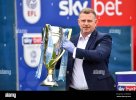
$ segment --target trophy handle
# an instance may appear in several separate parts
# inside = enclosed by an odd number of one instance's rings
[[[63,50],[61,54],[59,55],[61,56],[59,56],[55,59],[51,65],[51,66],[55,64],[62,56],[64,54],[65,50]]]

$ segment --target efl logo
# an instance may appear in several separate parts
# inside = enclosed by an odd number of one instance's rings
[[[123,13],[120,8],[122,5],[122,1],[124,0],[92,0],[93,4],[92,2],[93,5],[92,5],[95,11],[98,16],[101,16],[105,14],[109,16],[114,16],[114,15],[118,16],[122,16]]]
[[[41,0],[23,0],[23,14],[24,18],[28,23],[33,24],[34,24],[39,21],[39,20],[41,16]]]
[[[59,6],[60,10],[59,15],[61,16],[65,16],[69,15],[70,16],[74,15],[78,16],[80,11],[84,8],[86,8],[88,5],[88,1],[84,1],[82,4],[80,0],[75,0],[77,1],[73,0],[63,0],[59,2]]]
[[[24,33],[22,37],[23,52],[24,60],[25,62],[28,66],[33,68],[38,66],[40,58],[41,52],[41,47],[42,37],[40,33],[31,34],[25,33]]]

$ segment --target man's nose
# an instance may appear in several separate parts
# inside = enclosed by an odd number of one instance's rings
[[[87,19],[85,22],[85,25],[89,24],[88,23]]]
[[[88,21],[85,21],[85,25],[89,24],[88,23]]]

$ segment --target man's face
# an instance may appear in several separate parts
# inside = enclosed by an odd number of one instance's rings
[[[78,20],[78,23],[81,30],[82,34],[88,35],[89,33],[94,31],[95,27],[96,27],[97,21],[95,17],[92,13],[88,14],[81,13]]]

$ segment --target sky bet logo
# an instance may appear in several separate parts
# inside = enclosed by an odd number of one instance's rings
[[[86,8],[88,4],[88,1],[84,1],[81,5],[81,2],[78,0],[74,2],[74,0],[63,0],[59,2],[59,8],[61,9],[59,13],[60,16],[64,16],[69,15],[70,16],[74,15],[78,16],[79,14],[79,12],[80,11],[84,8]],[[78,8],[80,10],[78,11]]]
[[[24,37],[23,40],[23,44],[41,44],[42,38],[40,37]]]
[[[122,0],[102,0],[104,1],[100,0],[93,0],[93,7],[96,12],[97,15],[101,16],[105,14],[109,16],[115,16],[113,15],[120,16],[122,15],[122,13],[120,10],[120,6],[122,5]]]
[[[60,16],[67,16],[67,15],[71,16],[73,15],[78,16],[80,11],[84,8],[89,7],[94,8],[94,11],[95,9],[97,15],[101,16],[105,14],[108,16],[112,16],[116,15],[117,16],[121,16],[123,14],[120,9],[120,7],[122,4],[122,0],[91,0],[90,5],[88,0],[83,0],[83,3],[82,1],[81,3],[82,0],[61,0],[59,3],[60,12],[59,13]]]

